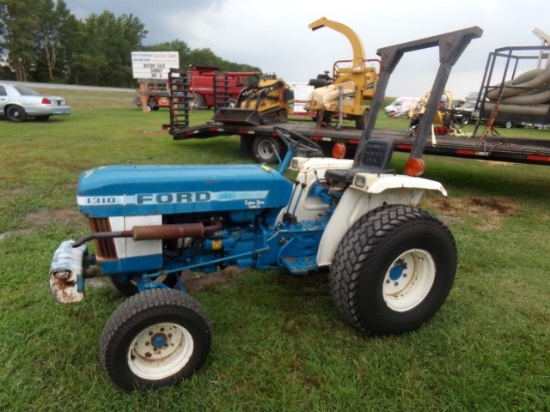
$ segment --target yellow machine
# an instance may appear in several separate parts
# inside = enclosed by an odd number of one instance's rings
[[[334,66],[332,79],[326,74],[310,81],[310,84],[316,86],[306,110],[317,112],[317,119],[327,121],[333,116],[341,113],[347,119],[355,120],[357,129],[363,129],[368,114],[369,106],[364,104],[364,99],[372,99],[374,95],[377,73],[374,67],[367,67],[366,62],[371,61],[380,62],[376,59],[367,60],[362,42],[355,32],[345,25],[323,17],[309,24],[309,29],[316,30],[325,26],[343,34],[350,41],[353,51],[353,60],[337,61]],[[337,65],[342,62],[352,62],[350,67],[341,67]],[[323,79],[327,81],[322,83]]]
[[[262,124],[267,124],[283,122],[287,121],[294,98],[294,93],[286,82],[281,79],[261,79],[257,86],[248,87],[241,92],[234,108],[223,108],[218,110],[215,114],[213,120],[228,124],[236,124],[256,126]]]
[[[453,129],[453,115],[454,101],[452,92],[445,90],[442,95],[439,102],[437,111],[433,121],[434,129],[434,133],[437,135],[445,135],[450,133]],[[414,133],[420,123],[425,111],[425,107],[430,96],[430,92],[427,92],[409,112],[409,118],[411,119],[410,126],[411,133]]]

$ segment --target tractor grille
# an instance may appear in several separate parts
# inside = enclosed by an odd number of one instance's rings
[[[96,250],[96,256],[99,262],[101,261],[117,259],[116,248],[115,250],[114,240],[111,238],[104,239],[95,239],[94,242]],[[111,232],[111,227],[108,218],[98,218],[94,219],[90,219],[90,226],[93,233],[102,232]]]

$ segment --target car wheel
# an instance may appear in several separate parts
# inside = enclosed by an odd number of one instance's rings
[[[27,120],[27,114],[25,110],[21,107],[19,106],[10,106],[6,111],[6,115],[9,120],[13,122],[23,122]]]

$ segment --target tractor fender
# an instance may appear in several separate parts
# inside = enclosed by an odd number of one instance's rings
[[[420,201],[425,191],[430,190],[439,191],[443,196],[447,196],[447,192],[439,182],[422,178],[399,175],[393,175],[365,173],[358,173],[355,177],[353,183],[344,193],[322,236],[317,255],[317,266],[326,266],[331,264],[335,252],[344,235],[357,220],[370,211],[386,204],[399,204],[416,206]]]

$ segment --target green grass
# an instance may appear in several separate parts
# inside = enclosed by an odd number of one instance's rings
[[[194,378],[162,391],[123,394],[113,386],[99,364],[98,345],[103,325],[123,299],[112,287],[89,287],[84,302],[66,307],[53,301],[46,282],[52,253],[61,240],[82,235],[88,230],[75,205],[78,174],[87,168],[110,164],[139,164],[234,163],[246,161],[238,157],[239,139],[223,137],[204,140],[174,141],[160,126],[169,121],[166,110],[144,114],[129,104],[132,95],[59,90],[59,94],[67,96],[75,111],[69,117],[53,117],[49,122],[16,124],[0,120],[0,261],[0,364],[0,411],[106,410],[267,411],[529,411],[550,410],[550,283],[549,278],[550,179],[549,168],[428,156],[426,177],[442,182],[449,192],[447,200],[429,193],[422,205],[449,223],[459,249],[459,264],[456,282],[447,302],[433,320],[418,331],[399,337],[375,338],[359,335],[342,322],[329,296],[326,277],[293,277],[281,271],[246,272],[231,283],[214,285],[194,294],[210,315],[213,325],[213,347],[207,364]],[[380,123],[399,129],[407,125],[400,119],[380,119]],[[212,112],[195,112],[191,121],[202,124]],[[392,163],[400,171],[406,156],[397,153]]]

